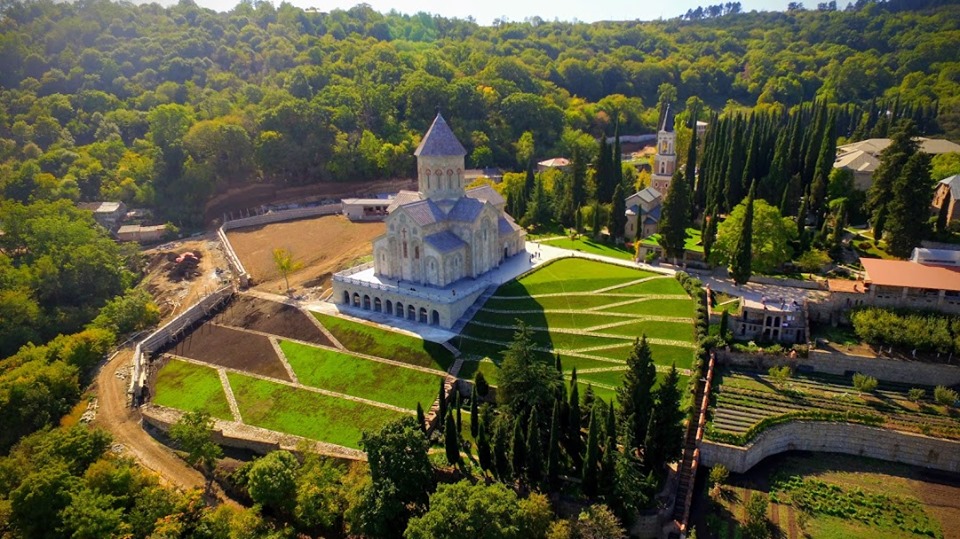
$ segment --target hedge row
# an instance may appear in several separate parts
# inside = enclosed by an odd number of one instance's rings
[[[960,317],[940,314],[899,311],[874,307],[869,307],[855,310],[850,316],[855,331],[859,338],[872,345],[889,345],[911,350],[944,353],[960,353]]]

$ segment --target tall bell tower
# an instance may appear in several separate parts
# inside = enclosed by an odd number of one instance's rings
[[[669,104],[667,104],[661,116],[660,128],[658,132],[657,143],[657,152],[654,159],[653,172],[651,176],[651,186],[658,191],[665,197],[670,185],[672,177],[676,169],[676,155],[675,151],[676,135],[674,128],[674,115]]]
[[[418,176],[418,190],[424,197],[438,201],[456,199],[464,196],[464,159],[467,153],[439,112],[414,154],[417,158]]]

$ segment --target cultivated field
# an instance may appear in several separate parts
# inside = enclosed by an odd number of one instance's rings
[[[693,362],[695,304],[673,277],[611,264],[573,258],[558,260],[516,281],[503,284],[466,326],[457,341],[461,351],[473,360],[488,359],[482,362],[466,361],[459,374],[460,378],[470,378],[479,368],[488,380],[496,380],[495,369],[503,351],[513,338],[517,320],[522,320],[533,332],[532,338],[539,352],[548,360],[558,352],[567,377],[575,366],[581,386],[592,385],[595,394],[605,400],[612,400],[626,370],[625,361],[636,338],[645,333],[650,343],[660,376],[675,363],[685,381]]]
[[[289,275],[290,288],[329,286],[330,274],[350,266],[372,253],[371,240],[386,231],[383,222],[353,223],[340,214],[321,217],[276,223],[261,226],[228,231],[228,238],[246,270],[251,274],[257,289],[274,292],[282,291],[284,279],[276,269],[272,252],[276,248],[287,249],[293,256],[294,260],[303,264],[304,268]]]
[[[860,394],[853,386],[851,377],[798,375],[783,383],[777,383],[768,375],[745,371],[725,371],[717,377],[714,391],[716,404],[711,411],[711,419],[705,435],[712,440],[743,445],[767,426],[793,418],[864,423],[887,428],[945,438],[960,439],[960,420],[952,409],[932,401],[932,388],[922,388],[927,391],[921,400],[914,402],[908,398],[908,392],[913,386],[906,384],[881,382],[875,392]]]
[[[423,341],[400,334],[331,317],[318,317],[329,323],[331,332],[365,356],[333,347],[316,320],[294,307],[241,294],[222,312],[211,318],[165,352],[186,358],[169,360],[156,376],[153,403],[183,410],[204,410],[213,416],[357,449],[362,431],[375,431],[387,422],[415,412],[418,403],[428,410],[435,400],[443,373],[438,363],[451,364],[452,354],[438,345],[425,346]],[[228,391],[234,395],[239,416],[232,414],[227,398]],[[425,364],[419,368],[402,363]],[[363,345],[370,340],[380,345]]]
[[[744,475],[734,475],[715,500],[717,504],[710,510],[702,497],[695,505],[694,519],[699,537],[741,538],[745,511],[744,502],[752,492],[768,493],[771,503],[767,515],[776,531],[772,536],[787,539],[815,538],[820,539],[874,538],[913,539],[929,537],[951,539],[960,538],[960,477],[903,465],[859,457],[834,454],[789,453],[769,458]]]

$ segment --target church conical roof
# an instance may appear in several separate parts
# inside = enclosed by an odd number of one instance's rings
[[[438,113],[433,123],[425,135],[414,154],[416,156],[465,156],[467,152],[447,124],[441,114]]]

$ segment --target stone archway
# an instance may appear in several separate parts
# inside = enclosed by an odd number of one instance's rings
[[[432,310],[431,317],[431,324],[434,325],[439,325],[440,321],[439,318],[439,314],[437,310]]]
[[[359,294],[355,292],[353,295],[353,301],[352,306],[360,308],[361,304],[361,299]]]
[[[414,321],[416,320],[416,308],[412,305],[408,305],[407,308],[407,319]]]
[[[348,291],[344,291],[343,294],[343,304],[348,305],[350,305],[351,301],[350,300],[350,295]]]
[[[393,304],[391,300],[386,300],[385,304],[384,313],[389,314],[393,314]]]
[[[397,302],[396,305],[396,316],[402,318],[404,317],[404,306],[401,302]]]
[[[427,324],[428,322],[428,314],[426,308],[421,307],[419,310],[419,316],[418,321],[423,324]]]
[[[362,308],[366,310],[370,310],[371,308],[371,299],[369,295],[364,295],[363,298]]]
[[[375,297],[373,302],[374,310],[377,312],[382,312],[382,302],[380,298],[379,297]]]

